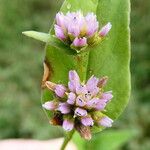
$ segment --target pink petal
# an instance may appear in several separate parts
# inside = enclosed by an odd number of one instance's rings
[[[44,102],[46,103],[42,104],[42,107],[48,110],[54,110],[58,107],[57,106],[56,102],[52,101],[47,101],[49,102]]]
[[[70,25],[69,23],[68,28],[68,33],[74,36],[75,37],[79,36],[80,32],[80,31],[79,27],[75,25]]]
[[[56,85],[55,90],[56,95],[62,98],[63,97],[64,97],[66,90],[65,86],[61,85]]]
[[[87,39],[85,37],[81,38],[76,37],[73,42],[73,45],[76,47],[83,47],[87,45]]]
[[[65,103],[60,103],[58,109],[62,114],[66,114],[70,113],[71,110],[69,104]]]
[[[112,93],[110,92],[106,92],[102,94],[102,98],[105,99],[112,99],[113,97]]]
[[[81,119],[81,123],[85,126],[93,126],[94,122],[92,118],[88,116],[86,117],[82,117]]]
[[[87,81],[87,82],[86,86],[88,91],[92,94],[95,95],[99,92],[99,87],[98,89],[97,85],[99,81],[99,79],[93,76]]]
[[[71,70],[70,72],[69,70],[69,80],[71,81],[68,82],[68,86],[70,90],[70,91],[75,92],[77,87],[80,85],[80,80],[78,75],[76,71],[75,70]]]
[[[63,13],[61,12],[60,12],[56,14],[56,24],[61,27],[65,27],[65,17]]]
[[[99,98],[94,98],[88,101],[87,102],[87,106],[90,108],[95,108],[98,103],[100,102]]]
[[[87,111],[78,107],[78,108],[75,109],[75,115],[80,116],[86,116],[87,115]]]
[[[80,79],[76,71],[74,70],[70,70],[69,73],[69,80],[72,81],[78,81],[79,83]]]
[[[106,92],[102,94],[102,99],[105,99],[107,103],[108,102],[113,98],[112,92],[110,91],[111,92]]]
[[[83,94],[81,95],[88,93],[87,89],[85,85],[81,85],[76,88],[76,92],[78,95]]]
[[[105,102],[105,98],[104,100],[102,99],[101,98],[95,107],[96,110],[104,110],[105,106],[106,108],[107,103]]]
[[[67,103],[71,105],[73,105],[75,103],[76,95],[72,92],[68,94],[68,98]]]
[[[56,37],[60,39],[61,40],[65,40],[66,38],[66,37],[63,30],[60,26],[56,25],[54,27]]]
[[[106,116],[104,117],[99,121],[99,125],[106,127],[111,127],[113,122],[114,121],[110,118]]]
[[[78,96],[76,100],[76,105],[82,107],[86,105],[86,103],[82,96]]]
[[[85,18],[87,26],[87,35],[90,36],[95,35],[93,34],[97,32],[99,27],[99,23],[98,22],[95,14],[93,13],[88,13],[86,17]]]
[[[110,22],[108,23],[103,27],[102,28],[99,33],[100,36],[102,37],[106,36],[112,27],[111,23]]]
[[[74,122],[66,119],[63,121],[63,125],[62,125],[64,129],[64,130],[69,131],[71,131],[74,127]]]

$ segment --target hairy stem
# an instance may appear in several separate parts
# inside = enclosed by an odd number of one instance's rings
[[[67,135],[66,133],[66,136],[60,150],[65,150],[65,149],[67,145],[71,139],[75,131],[76,130],[74,130],[70,131]]]

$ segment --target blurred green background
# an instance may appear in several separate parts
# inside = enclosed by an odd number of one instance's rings
[[[42,64],[44,56],[44,44],[27,38],[22,35],[21,32],[27,30],[35,30],[44,32],[48,32],[49,28],[53,21],[53,19],[61,4],[62,0],[8,0],[0,0],[0,139],[11,138],[24,138],[47,139],[59,137],[63,135],[62,130],[55,127],[50,126],[46,117],[41,107],[40,96],[40,86],[43,70],[43,66]],[[131,62],[132,84],[132,93],[130,103],[124,112],[115,124],[113,129],[124,129],[131,128],[138,131],[138,136],[119,148],[123,150],[150,150],[150,91],[150,29],[150,0],[132,0],[131,25],[132,56]]]

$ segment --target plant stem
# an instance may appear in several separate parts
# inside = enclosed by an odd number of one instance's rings
[[[76,130],[74,130],[70,131],[67,135],[66,133],[66,136],[60,150],[65,150],[66,147],[68,143],[71,139],[75,131]]]

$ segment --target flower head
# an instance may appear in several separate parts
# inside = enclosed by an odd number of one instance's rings
[[[47,86],[49,90],[53,91],[55,95],[55,100],[49,101],[42,105],[45,109],[52,111],[53,111],[55,117],[54,118],[60,123],[57,125],[62,125],[62,126],[66,131],[70,131],[74,128],[79,131],[82,135],[81,136],[86,138],[87,140],[87,137],[91,137],[89,133],[84,133],[83,131],[87,131],[90,132],[91,128],[94,126],[111,127],[113,120],[104,114],[106,106],[111,100],[113,96],[111,91],[105,92],[103,92],[103,86],[105,86],[108,78],[104,77],[100,79],[94,76],[90,76],[92,77],[84,84],[81,82],[79,77],[76,71],[75,70],[71,70],[70,72],[69,70],[69,78],[68,87],[63,86],[65,85],[57,84],[53,83],[49,81],[46,82],[46,86]],[[95,113],[99,112],[103,115],[96,117],[95,118]],[[67,14],[70,15],[72,14]],[[85,134],[84,136],[83,133]]]
[[[78,12],[69,12],[65,15],[61,12],[57,13],[56,16],[56,23],[54,27],[56,37],[61,40],[71,45],[72,48],[78,51],[79,51],[88,46],[96,44],[100,42],[102,38],[106,36],[111,28],[111,26],[112,26],[110,22],[106,25],[99,31],[99,23],[95,14],[91,12],[84,16],[82,12],[80,11],[76,11]]]

